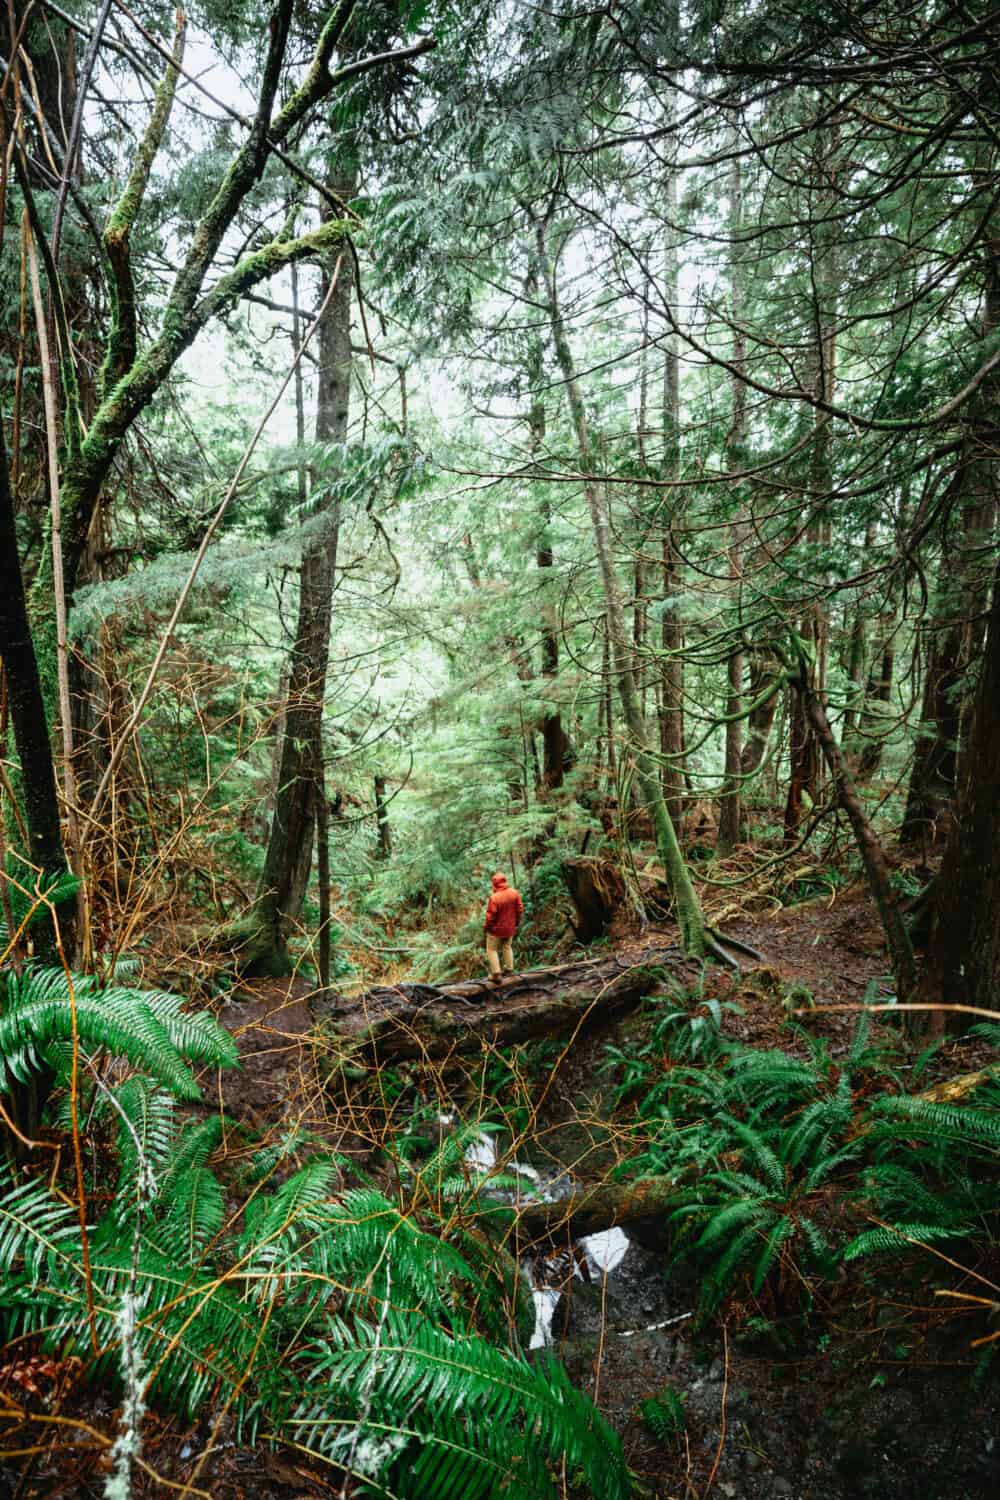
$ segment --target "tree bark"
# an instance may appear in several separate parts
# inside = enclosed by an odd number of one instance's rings
[[[773,662],[760,660],[756,655],[752,660],[749,696],[756,705],[749,713],[747,723],[748,730],[740,761],[740,774],[744,782],[758,771],[764,758],[777,708],[779,696],[778,690],[761,701],[765,688],[778,676]]]
[[[20,767],[24,811],[29,847],[25,852],[43,886],[67,869],[62,841],[54,764],[41,682],[29,620],[18,547],[2,417],[0,413],[0,655],[6,680],[7,700]],[[22,1156],[37,1133],[46,1096],[51,1085],[51,1074],[41,1065],[26,1084],[12,1078],[7,1080],[8,1110],[22,1137],[2,1128],[5,1153]],[[36,956],[43,961],[57,963],[58,955],[51,925],[47,920],[36,929]],[[24,872],[20,877],[30,884],[31,876]],[[0,1060],[0,1077],[7,1072]]]
[[[559,642],[555,604],[553,596],[554,572],[554,555],[551,531],[551,510],[547,488],[541,479],[542,489],[540,504],[536,564],[540,572],[541,631],[541,672],[545,693],[542,720],[543,753],[541,787],[544,792],[562,787],[568,754],[568,744],[560,711],[552,701],[559,670]],[[544,444],[546,429],[546,412],[542,391],[544,384],[544,356],[541,338],[534,338],[529,349],[527,373],[531,394],[528,422],[532,461],[536,462]],[[526,296],[531,303],[537,300],[540,271],[533,261],[526,283]]]
[[[378,838],[377,850],[379,859],[386,860],[392,855],[392,835],[386,800],[386,778],[377,772],[374,777],[374,788],[376,819]]]
[[[977,560],[993,522],[993,498],[976,494],[976,482],[967,459],[957,473],[953,486],[960,496],[967,485],[959,534],[951,548],[945,534],[934,616],[926,632],[929,642],[918,728],[905,812],[899,836],[902,843],[933,843],[939,817],[954,805],[966,670],[974,652],[976,615],[985,610],[986,594]]]
[[[916,969],[912,945],[890,883],[888,864],[844,757],[831,728],[822,699],[809,682],[806,664],[802,663],[801,675],[795,691],[824,756],[840,802],[850,822],[887,941],[899,1002],[905,1002],[911,998],[916,987]]]
[[[835,149],[839,132],[836,122],[817,131],[811,179],[807,189],[810,220],[810,267],[813,298],[808,314],[814,326],[812,389],[818,401],[831,405],[835,395],[837,276],[836,245],[829,220],[837,202]],[[784,842],[794,844],[804,811],[818,800],[821,758],[806,702],[814,696],[825,706],[829,628],[828,607],[824,588],[808,606],[800,625],[801,636],[812,644],[811,660],[804,667],[809,680],[809,694],[793,694],[789,716],[790,781],[784,816]],[[823,549],[829,545],[831,531],[830,510],[834,487],[832,438],[829,415],[816,406],[813,417],[813,436],[809,467],[809,520],[805,539],[816,560],[811,566],[821,587],[829,580],[819,564]]]
[[[660,675],[660,749],[662,757],[662,781],[666,810],[674,824],[678,824],[685,808],[684,629],[679,599],[683,586],[683,561],[673,532],[678,519],[680,490],[667,498],[661,549],[664,604],[661,627],[662,665]],[[676,139],[671,135],[664,187],[664,215],[666,227],[664,250],[662,296],[668,322],[662,341],[664,353],[661,418],[663,430],[663,478],[669,481],[680,479],[680,373],[679,338],[675,330],[679,312],[678,181]],[[664,18],[668,34],[677,39],[680,28],[680,7],[676,0],[668,0]],[[673,90],[667,96],[666,112],[668,129],[676,118],[676,99]]]
[[[969,773],[959,811],[947,844],[936,892],[924,986],[928,998],[991,1007],[1000,993],[1000,569],[994,581],[985,657],[974,702],[968,757]],[[970,1018],[957,1018],[960,1025]]]
[[[311,871],[317,811],[317,766],[321,753],[321,729],[329,651],[332,603],[340,525],[339,501],[335,498],[326,504],[324,534],[307,544],[300,569],[297,623],[289,658],[288,691],[276,795],[260,888],[249,922],[242,963],[246,973],[286,973],[290,966],[287,944],[288,927],[300,917]],[[338,279],[318,331],[318,386],[315,431],[317,444],[343,444],[347,434],[351,370],[350,333],[354,277],[346,257],[341,260]],[[337,177],[330,185],[341,197],[351,198],[355,181]],[[327,275],[337,274],[328,264]]]
[[[729,186],[730,203],[729,208],[731,315],[733,343],[731,388],[732,412],[726,447],[727,465],[731,472],[739,472],[745,467],[747,442],[746,387],[744,381],[746,354],[746,337],[742,325],[745,295],[745,272],[742,240],[743,194],[741,160],[735,153],[730,169]],[[724,778],[718,820],[717,851],[721,856],[731,852],[741,837],[741,780],[743,689],[745,662],[742,647],[732,650],[727,665],[727,681]],[[729,527],[728,568],[737,631],[740,627],[744,533],[738,487],[735,502],[736,514]]]
[[[864,781],[874,776],[881,764],[888,724],[884,721],[892,692],[895,662],[895,642],[896,622],[894,614],[890,612],[881,616],[879,633],[874,645],[872,667],[868,680],[858,731],[859,752],[857,762],[857,773],[859,780]]]
[[[0,567],[3,576],[0,591],[0,651],[7,682],[7,695],[22,778],[25,816],[29,839],[28,856],[41,874],[63,873],[66,869],[51,743],[21,572],[2,421],[0,416]]]
[[[334,995],[319,1003],[326,1045],[336,1067],[367,1067],[373,1055],[381,1061],[420,1057],[458,1059],[473,1052],[542,1035],[567,1035],[577,1027],[599,1024],[635,1005],[656,988],[663,967],[686,982],[693,982],[698,969],[674,944],[642,952],[641,964],[631,965],[617,957],[576,962],[553,969],[531,971],[496,988],[483,979],[442,986],[414,984],[375,988],[345,1001]]]

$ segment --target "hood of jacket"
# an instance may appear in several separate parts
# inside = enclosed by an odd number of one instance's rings
[[[493,875],[492,880],[492,889],[495,891],[506,889],[508,884],[506,877],[502,874],[498,873]]]

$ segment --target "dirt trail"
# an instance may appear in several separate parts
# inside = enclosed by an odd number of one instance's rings
[[[236,1040],[242,1067],[219,1072],[214,1093],[206,1087],[205,1107],[221,1110],[256,1138],[250,1146],[243,1136],[231,1140],[226,1156],[233,1159],[259,1147],[261,1141],[298,1129],[329,1149],[341,1149],[344,1131],[318,1072],[312,1039],[313,1023],[309,1002],[316,988],[302,977],[246,982],[227,1003],[218,1018]]]

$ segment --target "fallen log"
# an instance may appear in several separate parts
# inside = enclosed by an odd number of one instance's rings
[[[320,1041],[325,1050],[347,1070],[365,1068],[375,1062],[460,1055],[552,1034],[570,1035],[579,1028],[603,1022],[634,1006],[663,983],[665,972],[683,990],[696,981],[700,965],[684,956],[676,944],[638,951],[632,959],[612,956],[523,973],[495,987],[482,979],[441,986],[410,984],[376,987],[353,999],[335,998],[318,1015]]]
[[[513,1228],[520,1250],[529,1244],[545,1241],[563,1244],[620,1225],[662,1224],[664,1217],[674,1209],[684,1188],[680,1179],[662,1175],[636,1179],[631,1182],[603,1182],[554,1201],[521,1201],[515,1208],[499,1205],[482,1210],[482,1215],[487,1221],[495,1214],[515,1214]]]
[[[1000,1074],[1000,1064],[994,1063],[976,1071],[958,1076],[935,1085],[917,1096],[923,1101],[933,1103],[949,1103],[964,1098],[984,1084],[996,1080]]]

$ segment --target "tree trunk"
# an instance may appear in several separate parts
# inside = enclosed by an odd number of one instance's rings
[[[916,986],[916,971],[912,945],[890,883],[888,864],[831,727],[821,698],[809,682],[805,662],[796,692],[823,753],[841,805],[848,816],[887,940],[899,1002],[911,999]]]
[[[383,1061],[420,1057],[454,1058],[457,1067],[468,1054],[542,1035],[568,1036],[584,1026],[601,1024],[641,1002],[661,981],[664,968],[684,986],[693,983],[698,969],[674,944],[644,951],[641,965],[632,965],[614,956],[528,972],[495,988],[483,979],[440,986],[405,984],[378,987],[344,1000],[332,993],[319,1007],[329,1051],[340,1067],[369,1067],[373,1057]]]
[[[798,836],[798,830],[804,810],[815,803],[819,766],[818,748],[806,708],[804,695],[796,689],[789,687],[789,748],[790,770],[784,817],[784,843],[794,844]],[[810,683],[810,691],[815,692],[815,684]]]
[[[385,861],[391,856],[392,848],[392,836],[386,801],[386,781],[383,775],[376,773],[374,777],[374,787],[376,818],[378,834],[378,858]]]
[[[66,868],[62,839],[52,751],[22,578],[2,421],[0,416],[0,566],[4,578],[0,590],[0,651],[7,680],[7,697],[21,771],[25,817],[29,839],[28,856],[40,874],[62,873]]]
[[[778,690],[764,699],[763,695],[768,684],[775,680],[777,673],[773,662],[754,657],[752,661],[750,687],[750,697],[756,706],[750,710],[747,721],[747,736],[742,750],[740,762],[740,775],[744,782],[758,771],[764,758],[777,708],[779,695]]]
[[[971,694],[963,679],[983,640],[983,620],[988,608],[993,553],[990,545],[997,517],[997,408],[1000,401],[1000,375],[995,368],[970,399],[965,410],[961,456],[948,495],[961,509],[960,540],[950,553],[945,529],[938,596],[906,810],[900,836],[901,841],[926,841],[934,835],[936,819],[961,790],[958,772],[967,772],[976,783],[984,772],[972,754],[960,751],[963,731],[971,738]],[[1000,220],[994,196],[997,153],[994,135],[980,139],[973,181],[993,210],[982,230],[983,308],[978,359],[991,348],[1000,329]],[[988,108],[996,97],[996,76],[988,70],[979,83]],[[959,816],[963,826],[966,821],[964,807]],[[997,649],[994,630],[991,649]]]
[[[732,414],[726,447],[727,465],[731,472],[739,472],[745,467],[747,444],[746,388],[743,378],[746,358],[746,337],[742,325],[745,295],[745,274],[742,238],[742,169],[738,153],[731,163],[729,185],[730,203],[729,207],[732,349]],[[718,820],[717,851],[721,856],[731,852],[739,841],[741,832],[741,778],[744,653],[740,647],[732,651],[727,664],[727,681],[724,778]],[[736,513],[729,530],[728,567],[737,632],[740,626],[744,533],[738,484],[735,502]]]
[[[321,753],[321,729],[329,651],[332,605],[340,521],[339,500],[327,504],[325,534],[306,544],[299,576],[299,601],[295,636],[289,656],[288,691],[275,802],[260,888],[247,927],[242,963],[246,973],[288,973],[287,930],[301,913],[311,871],[317,808],[316,764]],[[315,432],[317,444],[343,443],[347,434],[351,370],[350,333],[354,276],[346,257],[341,260],[337,283],[318,330],[318,386]],[[346,201],[354,195],[354,182],[338,179],[330,184]]]
[[[966,460],[959,469],[954,482],[955,492],[965,492],[960,535],[951,549],[945,534],[934,617],[928,626],[929,645],[914,757],[900,839],[902,843],[933,842],[939,817],[954,805],[965,679],[975,643],[975,617],[985,609],[986,593],[980,570],[984,541],[993,524],[993,498],[975,494],[975,479]]]
[[[857,725],[862,721],[865,695],[864,682],[867,635],[867,618],[864,593],[860,593],[855,605],[846,666],[848,680],[852,688],[842,719],[842,743],[846,749],[852,743]],[[876,530],[874,521],[869,521],[866,528],[864,543],[864,556],[868,556],[875,544]]]
[[[891,612],[880,617],[880,630],[874,646],[872,668],[868,681],[858,731],[859,752],[857,762],[857,778],[863,782],[875,775],[881,764],[886,734],[888,730],[887,709],[891,698],[894,674],[896,619]]]
[[[807,190],[810,218],[810,276],[813,300],[808,312],[814,330],[812,388],[815,397],[829,406],[835,398],[837,279],[836,243],[829,220],[837,200],[835,151],[839,128],[835,123],[817,131],[811,181]],[[793,694],[789,717],[790,782],[784,817],[785,843],[795,843],[804,810],[818,800],[821,758],[811,718],[806,711],[807,700],[817,696],[821,706],[825,705],[829,624],[827,600],[824,589],[807,608],[799,629],[803,638],[812,644],[812,658],[805,668],[808,678],[808,694]],[[821,587],[828,581],[821,565],[822,550],[829,545],[831,531],[830,508],[834,488],[832,438],[829,416],[817,406],[813,412],[813,438],[809,465],[810,517],[805,539],[814,559],[809,563]]]
[[[701,905],[682,854],[646,735],[632,663],[632,646],[629,640],[612,548],[610,519],[603,487],[591,478],[584,481],[584,492],[589,510],[605,600],[607,627],[613,668],[632,751],[638,790],[655,828],[657,848],[674,896],[676,915],[687,954],[702,957],[709,945]],[[595,471],[585,408],[561,314],[554,268],[547,263],[543,231],[539,225],[539,254],[545,267],[553,339],[576,434],[583,474],[593,475]]]
[[[660,677],[660,748],[663,759],[662,779],[667,811],[676,824],[682,815],[685,803],[684,757],[685,746],[684,707],[683,626],[678,599],[683,586],[683,564],[673,536],[676,501],[672,496],[668,504],[668,521],[662,537],[662,587],[665,601],[661,626],[662,667]],[[663,478],[676,479],[679,475],[680,462],[679,357],[676,334],[668,333],[664,340],[662,421],[664,436]],[[676,242],[677,192],[676,171],[669,170],[666,183],[666,209],[669,221],[665,259],[663,296],[673,318],[677,318],[679,266]]]
[[[25,853],[43,884],[66,871],[52,751],[39,672],[29,620],[19,556],[2,414],[0,414],[0,635],[0,651],[6,682],[7,700],[20,767],[20,776],[29,846]],[[8,1112],[24,1138],[31,1142],[36,1136],[50,1082],[49,1070],[39,1067],[27,1083],[7,1078]],[[47,921],[35,930],[36,957],[55,964],[58,956],[51,925]],[[25,1153],[25,1142],[3,1127],[2,1137],[7,1155]],[[22,870],[19,877],[30,883],[31,874]]]
[[[972,712],[968,760],[969,772],[960,809],[948,841],[936,889],[925,983],[927,998],[994,1008],[1000,991],[1000,569],[994,582],[985,656]]]

